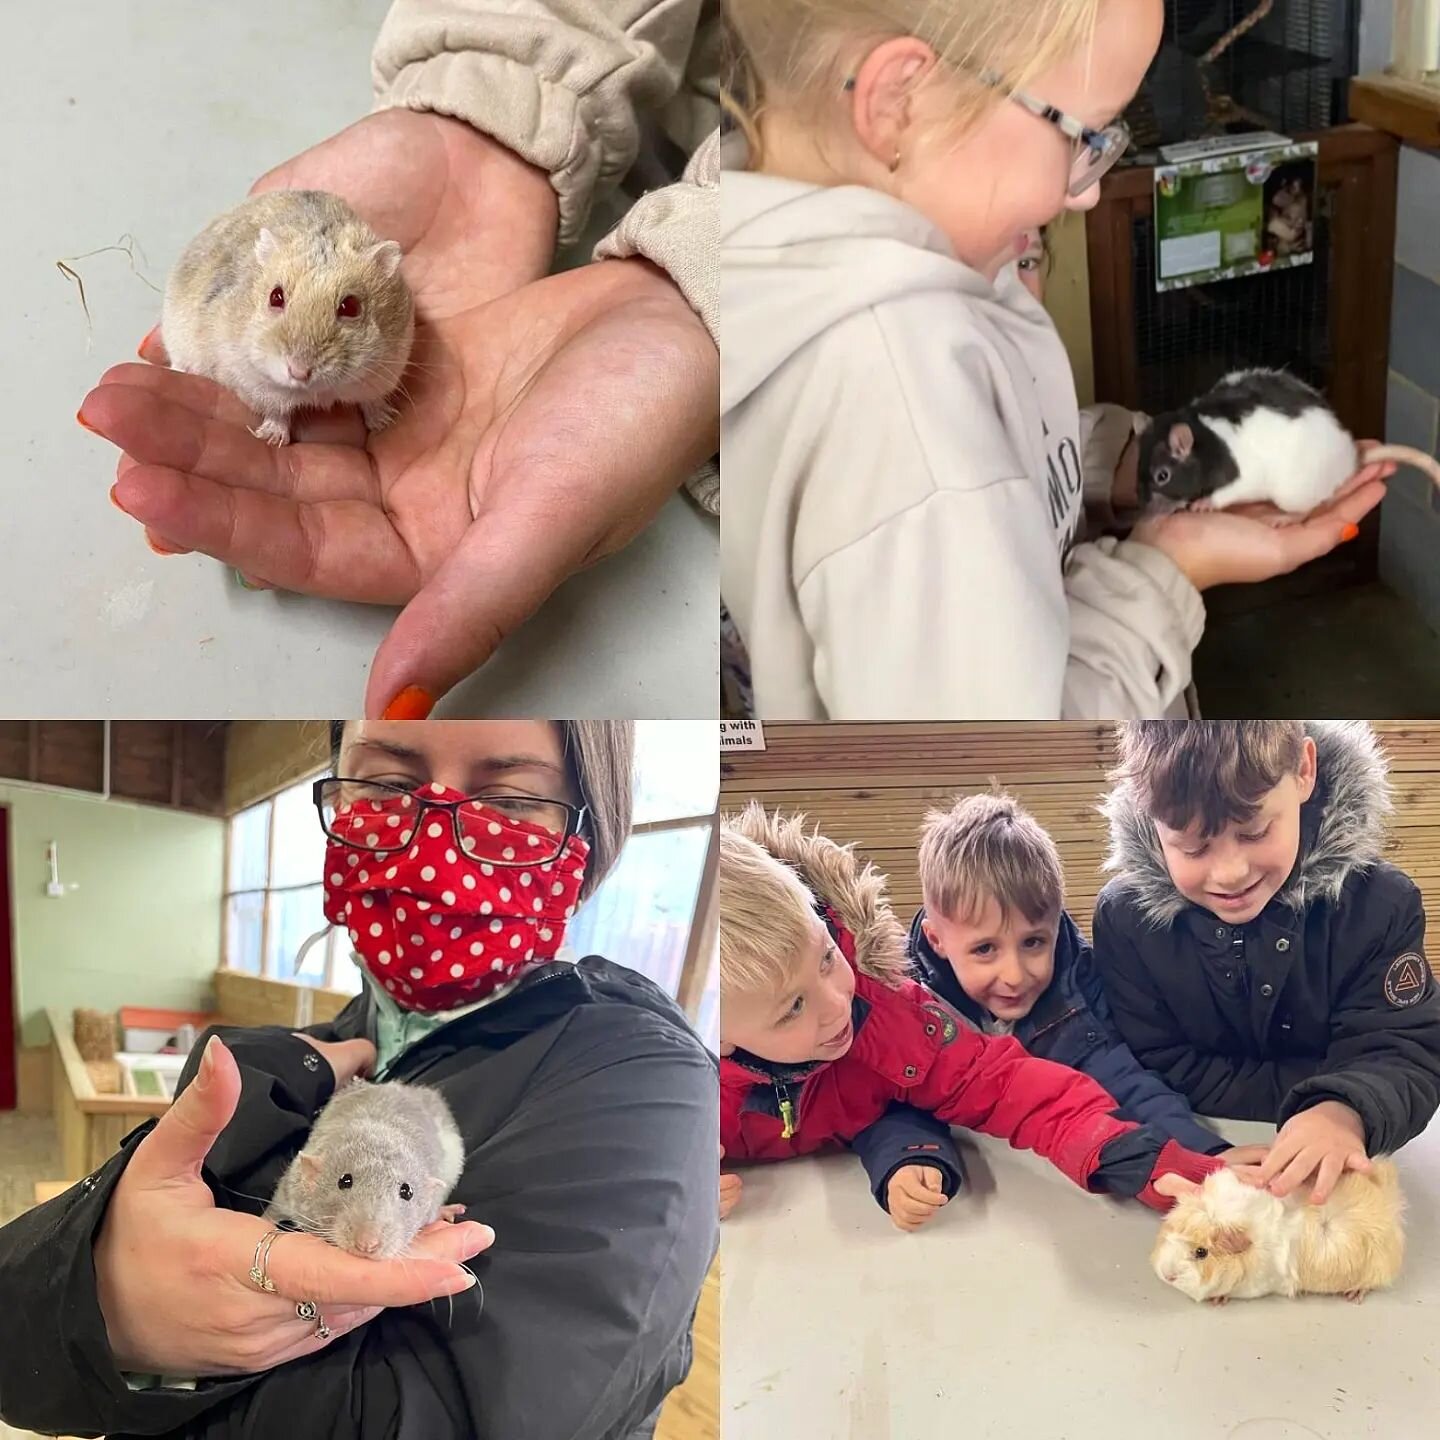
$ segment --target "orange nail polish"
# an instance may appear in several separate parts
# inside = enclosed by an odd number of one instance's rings
[[[116,492],[118,488],[118,483],[110,487],[109,494],[109,498],[112,504],[123,513],[128,514],[124,507],[118,499]]]
[[[101,433],[84,419],[83,414],[77,410],[75,418],[78,424],[92,433],[99,435]]]
[[[1358,526],[1352,523],[1348,523],[1343,529],[1341,533],[1341,543],[1352,541],[1359,536],[1360,531]]]
[[[427,691],[421,687],[412,685],[405,688],[397,694],[384,711],[381,718],[388,720],[417,720],[427,718],[435,705],[435,698]]]
[[[159,327],[157,326],[152,328],[142,340],[137,348],[137,356],[143,360],[145,348],[154,338]]]
[[[189,553],[191,553],[183,549],[171,549],[155,541],[147,533],[145,539],[147,546],[158,556],[167,557]]]

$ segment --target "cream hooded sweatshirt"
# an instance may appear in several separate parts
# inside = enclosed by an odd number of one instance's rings
[[[1068,358],[1050,319],[1008,266],[994,285],[957,260],[947,239],[916,210],[882,193],[861,187],[826,188],[727,168],[721,180],[722,456],[728,504],[722,520],[722,594],[748,651],[757,713],[762,719],[1146,718],[1182,708],[1205,612],[1198,593],[1167,557],[1149,546],[1107,538],[1082,544],[1085,442]]]

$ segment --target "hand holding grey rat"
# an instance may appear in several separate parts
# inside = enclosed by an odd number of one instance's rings
[[[172,368],[209,377],[233,392],[262,418],[254,434],[277,446],[289,443],[291,414],[298,408],[357,403],[371,432],[385,427],[397,414],[388,402],[404,372],[413,340],[415,307],[400,272],[401,247],[376,235],[339,196],[316,190],[274,190],[254,196],[212,222],[187,246],[171,273],[164,297],[161,328]]]
[[[336,1092],[317,1117],[304,1148],[285,1171],[262,1218],[275,1222],[287,1221],[354,1254],[387,1259],[404,1254],[417,1233],[441,1216],[444,1202],[463,1171],[464,1146],[451,1110],[441,1095],[430,1087],[394,1082],[378,1085],[357,1079]]]
[[[1414,465],[1440,486],[1440,462],[1420,450],[1398,445],[1371,446],[1362,453],[1321,395],[1287,372],[1252,369],[1228,375],[1208,393],[1184,408],[1153,418],[1140,437],[1138,477],[1140,501],[1147,508],[1223,509],[1240,503],[1268,502],[1292,517],[1305,516],[1334,497],[1361,466],[1388,461]]]

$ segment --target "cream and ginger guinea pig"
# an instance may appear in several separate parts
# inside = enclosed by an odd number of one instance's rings
[[[326,408],[337,403],[359,404],[368,430],[380,430],[396,416],[387,399],[396,390],[409,357],[414,331],[414,307],[400,272],[401,246],[374,233],[340,197],[317,190],[278,190],[254,196],[210,223],[185,249],[169,277],[162,310],[163,339],[174,369],[211,377],[260,414],[261,424],[251,432],[277,446],[289,443],[291,414],[301,407]]]
[[[1283,1200],[1244,1182],[1228,1169],[1214,1172],[1201,1184],[1166,1176],[1166,1192],[1178,1197],[1163,1223],[1150,1259],[1157,1276],[1193,1300],[1221,1304],[1228,1300],[1308,1293],[1337,1294],[1359,1301],[1370,1290],[1390,1286],[1400,1271],[1403,1254],[1402,1197],[1395,1168],[1390,1161],[1375,1160],[1369,1173],[1345,1172],[1325,1204],[1311,1205],[1306,1186]]]

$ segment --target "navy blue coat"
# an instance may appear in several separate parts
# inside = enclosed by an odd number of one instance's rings
[[[1053,980],[1027,1016],[1016,1023],[1012,1032],[1030,1053],[1083,1072],[1107,1089],[1118,1103],[1118,1115],[1163,1132],[1189,1150],[1216,1155],[1230,1146],[1196,1119],[1186,1099],[1170,1088],[1160,1076],[1144,1067],[1117,1032],[1091,949],[1068,914],[1062,912],[1056,943]],[[932,949],[922,932],[923,908],[912,922],[908,946],[917,977],[978,1027],[986,1017],[980,1006],[963,992],[948,961]]]

